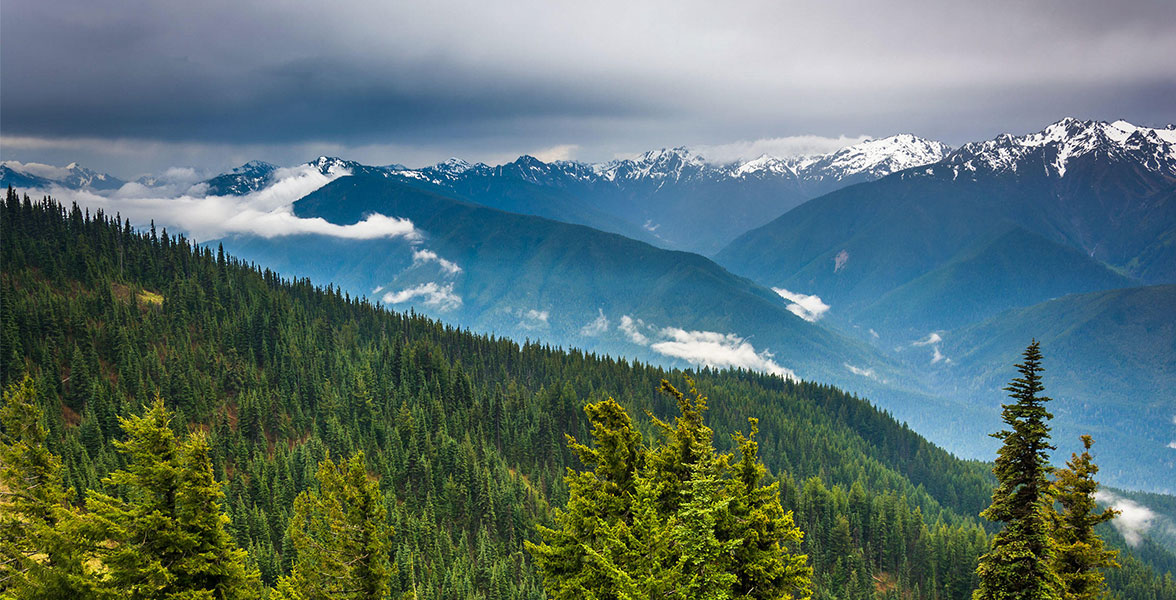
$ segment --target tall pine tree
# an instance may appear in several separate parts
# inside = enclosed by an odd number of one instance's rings
[[[1060,598],[1060,580],[1053,567],[1054,545],[1051,535],[1051,515],[1053,511],[1050,491],[1048,453],[1052,448],[1047,421],[1053,417],[1044,407],[1049,400],[1043,393],[1040,344],[1034,339],[1023,354],[1023,361],[1015,366],[1020,374],[1005,389],[1014,402],[1002,405],[1002,419],[1008,428],[991,435],[1003,442],[993,470],[999,483],[993,493],[991,505],[980,516],[1003,524],[1003,529],[993,538],[989,551],[980,557],[977,568],[980,584],[973,596],[974,600],[1055,600]]]
[[[1065,469],[1058,470],[1053,484],[1054,496],[1061,510],[1054,515],[1053,534],[1057,546],[1054,565],[1061,579],[1063,600],[1094,600],[1105,596],[1107,591],[1102,569],[1118,567],[1116,551],[1105,549],[1103,542],[1094,529],[1096,525],[1114,518],[1118,511],[1110,508],[1098,512],[1094,496],[1098,486],[1093,477],[1099,471],[1089,454],[1094,440],[1088,435],[1082,435],[1083,453],[1073,454]]]
[[[224,494],[213,477],[207,442],[198,434],[181,443],[171,429],[171,415],[158,396],[143,415],[120,419],[127,438],[114,444],[129,460],[127,467],[102,480],[117,496],[91,491],[87,497],[86,536],[98,541],[95,558],[104,566],[100,585],[121,597],[131,599],[182,598],[250,598],[260,596],[259,574],[245,565],[246,553],[237,547],[225,529],[230,522],[219,503]]]
[[[678,403],[679,414],[672,424],[652,418],[661,435],[647,448],[623,408],[611,399],[585,407],[593,426],[594,447],[584,446],[568,436],[573,450],[591,470],[567,473],[570,496],[566,510],[556,513],[556,528],[539,528],[546,543],[527,545],[544,575],[545,584],[552,598],[704,598],[716,600],[731,598],[805,598],[811,594],[811,571],[804,556],[793,551],[803,537],[789,513],[782,510],[777,484],[764,485],[766,469],[759,460],[757,443],[740,434],[735,437],[742,459],[732,466],[732,454],[715,452],[712,430],[705,425],[706,399],[692,385],[688,396],[663,380],[661,389]],[[751,419],[753,436],[757,423]]]
[[[387,596],[395,567],[389,560],[393,532],[389,525],[386,505],[377,480],[369,475],[363,453],[359,452],[337,466],[329,457],[320,462],[317,474],[317,489],[306,490],[296,498],[288,532],[296,556],[291,574],[278,582],[278,596],[283,599],[316,600],[381,600]]]

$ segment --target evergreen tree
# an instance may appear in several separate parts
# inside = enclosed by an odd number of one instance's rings
[[[642,544],[637,536],[660,540],[662,531],[648,480],[642,482],[643,488],[638,495],[637,484],[646,458],[642,438],[622,405],[611,399],[589,404],[584,408],[592,427],[593,446],[580,444],[572,435],[566,435],[569,448],[589,470],[578,472],[568,467],[565,481],[569,489],[569,499],[565,509],[554,511],[555,528],[538,527],[545,540],[543,544],[526,543],[544,577],[544,583],[550,596],[556,600],[596,597],[614,597],[616,587],[624,587],[625,561],[618,565],[617,555],[628,555],[628,549]],[[636,515],[643,523],[636,534],[631,528]],[[642,499],[643,506],[634,507],[634,499]]]
[[[335,464],[329,457],[320,462],[317,474],[317,489],[306,490],[296,498],[287,534],[296,554],[292,573],[278,582],[278,593],[280,598],[307,600],[381,600],[388,594],[395,567],[389,560],[393,532],[389,525],[386,505],[377,480],[369,475],[363,453],[359,451],[346,462]]]
[[[23,379],[9,386],[3,391],[3,403],[0,407],[0,463],[0,597],[25,598],[86,598],[96,596],[91,577],[86,573],[82,543],[77,533],[77,515],[66,500],[74,494],[64,489],[61,459],[51,453],[45,445],[47,432],[42,423],[43,414],[37,403],[34,381],[26,374]]]
[[[733,530],[727,537],[740,540],[733,553],[737,580],[733,588],[736,599],[806,598],[811,594],[812,569],[807,563],[807,556],[798,552],[804,534],[796,525],[791,511],[785,512],[780,501],[779,482],[763,483],[768,470],[759,458],[758,445],[754,438],[758,430],[758,419],[749,417],[750,433],[746,436],[738,432],[734,437],[741,459],[733,467],[733,475],[728,488],[731,499],[729,527]]]
[[[1082,435],[1083,453],[1074,453],[1067,463],[1067,468],[1058,470],[1053,484],[1054,496],[1061,510],[1054,514],[1053,535],[1057,546],[1054,565],[1061,579],[1063,600],[1092,600],[1105,597],[1107,593],[1105,579],[1101,569],[1120,567],[1116,561],[1117,551],[1105,549],[1102,540],[1094,530],[1095,526],[1114,518],[1118,511],[1108,508],[1102,511],[1097,510],[1094,496],[1098,486],[1094,478],[1099,469],[1093,462],[1090,453],[1093,441],[1090,435]]]
[[[158,396],[143,415],[120,419],[128,439],[114,442],[117,449],[128,457],[128,468],[112,473],[102,481],[119,496],[91,491],[87,498],[87,529],[90,536],[100,541],[95,554],[104,569],[100,585],[123,598],[137,599],[174,598],[250,598],[259,595],[258,575],[245,569],[245,553],[237,548],[225,529],[229,522],[218,503],[223,494],[212,475],[207,443],[200,434],[181,445],[171,426],[171,415]]]
[[[661,435],[652,447],[644,447],[625,410],[612,399],[585,407],[593,426],[594,447],[583,446],[568,436],[571,447],[591,471],[568,471],[569,502],[566,511],[556,511],[556,528],[539,527],[545,544],[526,544],[544,575],[544,583],[553,598],[802,598],[811,595],[811,570],[805,565],[806,557],[792,552],[803,536],[780,504],[778,484],[762,485],[766,469],[759,460],[757,443],[739,434],[735,437],[743,459],[733,466],[730,454],[715,452],[712,430],[704,424],[706,400],[692,385],[689,396],[663,380],[661,390],[676,400],[680,412],[673,424],[652,418]]]
[[[1003,442],[993,470],[998,480],[991,505],[980,514],[991,521],[1002,523],[1003,527],[992,540],[989,551],[980,557],[977,568],[980,584],[972,597],[976,600],[1055,600],[1060,598],[1060,580],[1053,566],[1054,548],[1051,532],[1052,503],[1050,494],[1048,452],[1054,448],[1049,442],[1049,428],[1047,421],[1053,417],[1043,406],[1050,400],[1043,392],[1040,344],[1034,339],[1023,354],[1023,361],[1015,366],[1020,374],[1005,389],[1014,402],[1002,405],[1002,419],[1008,428],[991,435]]]

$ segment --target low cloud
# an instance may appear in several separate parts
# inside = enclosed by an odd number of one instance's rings
[[[602,334],[608,330],[610,324],[609,320],[604,314],[602,309],[598,309],[598,317],[580,329],[580,335],[588,337],[594,337]]]
[[[1097,501],[1121,512],[1111,522],[1131,547],[1136,547],[1141,543],[1143,536],[1157,526],[1173,527],[1171,523],[1166,523],[1162,517],[1147,507],[1133,500],[1125,498],[1106,490],[1099,490],[1094,494]]]
[[[439,310],[446,311],[458,308],[462,305],[462,298],[453,292],[454,284],[450,283],[443,285],[433,282],[428,282],[394,292],[388,292],[382,298],[383,302],[389,304],[400,304],[419,298],[423,299],[423,305],[439,308]]]
[[[940,344],[943,340],[942,336],[937,332],[932,332],[925,338],[911,343],[911,347],[921,347],[932,346],[932,351],[931,364],[936,364],[942,362],[945,364],[952,364],[952,360],[944,355],[941,351]]]
[[[413,250],[413,260],[414,264],[421,264],[433,262],[439,265],[444,272],[450,275],[455,275],[460,273],[464,270],[456,263],[439,256],[435,251],[422,248]]]
[[[921,340],[912,343],[913,346],[925,346],[937,344],[942,342],[942,336],[938,333],[932,332],[925,338]]]
[[[670,339],[654,343],[649,347],[659,354],[684,360],[694,365],[718,368],[741,368],[763,372],[795,380],[795,373],[775,362],[772,354],[766,351],[757,351],[752,344],[734,334],[705,331],[688,331],[673,327],[661,329],[661,334]]]
[[[521,309],[516,313],[520,318],[518,326],[525,329],[541,329],[547,327],[550,313],[546,310],[529,309],[523,312]]]
[[[790,302],[787,308],[789,311],[807,321],[814,322],[818,320],[830,309],[830,305],[823,302],[819,296],[792,292],[786,289],[773,287],[772,289],[779,295]]]
[[[876,375],[874,369],[864,369],[847,363],[843,363],[843,366],[853,374],[873,379],[876,379]]]
[[[54,186],[47,190],[30,190],[30,195],[48,194],[67,205],[73,202],[93,210],[101,209],[112,215],[118,213],[140,228],[152,221],[173,231],[182,231],[195,242],[214,239],[233,234],[251,234],[268,238],[300,234],[314,234],[353,239],[401,238],[418,241],[421,237],[410,220],[373,213],[355,224],[343,225],[331,223],[321,218],[303,218],[293,215],[293,203],[339,177],[349,175],[347,171],[335,171],[325,175],[310,165],[277,169],[273,185],[242,196],[203,196],[203,185],[192,186],[183,180],[188,174],[182,170],[171,171],[172,183],[159,187],[151,187],[135,182],[128,183],[118,190],[102,193],[84,190],[80,191]],[[178,187],[187,188],[182,192],[175,192]]]
[[[634,320],[628,315],[623,315],[617,328],[624,333],[632,342],[641,345],[649,345],[650,341],[648,337],[639,330],[646,328],[645,324],[641,319]]]
[[[724,144],[695,146],[690,149],[703,156],[710,162],[720,164],[751,160],[764,155],[785,158],[829,153],[850,145],[856,144],[871,138],[863,135],[855,136],[828,137],[813,135],[791,136],[738,141]]]
[[[549,163],[557,161],[565,161],[573,159],[576,151],[581,147],[576,144],[562,144],[543,149],[535,152],[532,155],[541,161]]]

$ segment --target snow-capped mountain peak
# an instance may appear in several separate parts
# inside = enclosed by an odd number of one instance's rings
[[[55,185],[71,189],[114,190],[121,187],[125,182],[113,176],[95,171],[72,162],[64,167],[60,167],[34,162],[24,163],[12,160],[0,162],[0,167],[4,172],[4,180],[18,183],[26,187],[44,187]]]
[[[798,160],[798,171],[808,178],[843,180],[853,177],[878,178],[892,173],[941,161],[951,151],[950,147],[940,142],[926,139],[910,134],[899,134],[882,138],[870,139],[845,147],[825,155]]]
[[[1013,172],[1024,168],[1043,169],[1048,176],[1064,177],[1073,159],[1096,153],[1121,159],[1135,160],[1149,170],[1176,176],[1176,128],[1170,127],[1156,129],[1138,126],[1124,120],[1109,122],[1078,119],[1067,116],[1038,132],[1017,136],[1003,133],[992,140],[967,144],[948,159],[957,168],[973,172]]]

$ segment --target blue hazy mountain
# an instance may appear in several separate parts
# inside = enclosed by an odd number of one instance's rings
[[[25,189],[48,189],[53,186],[74,190],[92,190],[97,191],[114,190],[120,188],[125,182],[111,175],[94,171],[74,163],[61,167],[35,163],[24,163],[11,160],[0,162],[0,187],[11,187]]]
[[[311,235],[269,238],[236,236],[220,240],[228,251],[282,273],[334,284],[354,295],[364,295],[398,309],[412,308],[457,325],[507,336],[672,364],[729,364],[838,383],[862,392],[877,391],[897,403],[916,397],[893,389],[905,379],[891,361],[865,343],[797,317],[779,294],[728,272],[703,256],[660,248],[618,235],[529,215],[514,214],[448,197],[388,178],[355,176],[338,179],[295,203],[295,214],[305,218],[318,217],[335,224],[352,224],[374,214],[411,220],[421,238],[363,240]],[[918,396],[920,404],[934,399]]]
[[[938,385],[960,387],[976,398],[1000,399],[1028,335],[1040,340],[1045,357],[1047,394],[1054,398],[1054,439],[1070,444],[1082,433],[1091,433],[1099,442],[1100,477],[1117,485],[1176,493],[1176,385],[1176,285],[1159,285],[1069,295],[1028,307],[1010,310],[979,323],[942,334],[941,352],[947,359],[929,367]]]
[[[1076,249],[1015,226],[1001,234],[985,239],[962,251],[945,264],[882,295],[878,300],[854,315],[854,320],[892,338],[920,338],[933,331],[956,328],[980,321],[1012,308],[1028,306],[1067,294],[1136,286],[1139,282],[1114,270]]]
[[[1106,123],[1065,119],[1039,133],[1016,137],[1005,135],[988,142],[965,145],[939,163],[899,172],[874,182],[848,187],[815,199],[740,237],[715,256],[721,265],[765,284],[819,295],[846,316],[868,307],[884,294],[946,264],[969,247],[1016,226],[1075,249],[1147,283],[1176,282],[1176,262],[1171,241],[1176,237],[1176,199],[1173,195],[1173,181],[1176,177],[1176,129],[1144,129],[1122,122]]]

